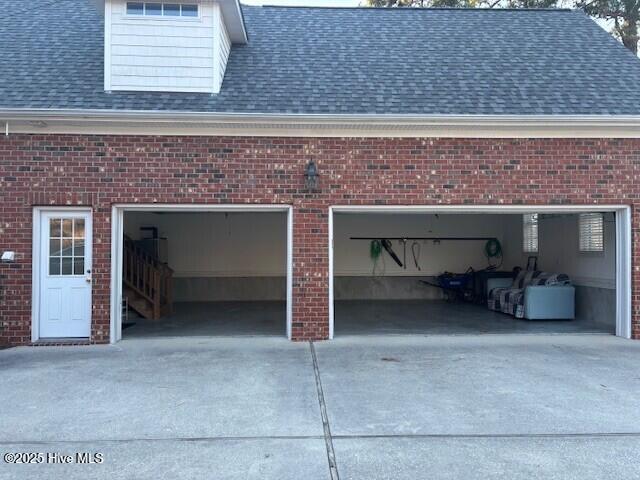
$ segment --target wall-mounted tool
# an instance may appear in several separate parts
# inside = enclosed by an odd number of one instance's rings
[[[386,269],[384,259],[382,256],[382,245],[380,240],[372,240],[370,246],[370,256],[372,260],[373,264],[372,274],[375,276],[378,271],[378,267],[380,259],[382,262],[382,269],[380,273],[384,275]]]
[[[401,241],[403,246],[403,267],[406,271],[407,267],[406,255],[407,247],[407,240],[405,239],[403,239],[399,241]]]
[[[391,241],[390,240],[386,238],[381,238],[383,239],[380,239],[382,246],[397,264],[398,266],[403,267],[403,263],[401,262],[399,258],[393,250]],[[402,239],[397,239],[400,240]]]
[[[417,241],[413,241],[411,248],[413,258],[415,266],[417,270],[421,271],[421,267],[420,267],[419,263],[421,252],[421,244]]]

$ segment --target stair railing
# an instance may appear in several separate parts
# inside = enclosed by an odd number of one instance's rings
[[[123,280],[124,284],[149,302],[152,309],[152,319],[158,319],[164,315],[171,314],[173,299],[172,283],[173,277],[173,270],[151,253],[141,248],[129,237],[124,235],[124,257]]]

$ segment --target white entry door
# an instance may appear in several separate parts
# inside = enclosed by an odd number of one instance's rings
[[[43,212],[40,218],[40,255],[39,276],[40,280],[39,303],[39,338],[90,337],[91,325],[91,265],[92,239],[91,216],[90,212],[76,212],[60,210]]]

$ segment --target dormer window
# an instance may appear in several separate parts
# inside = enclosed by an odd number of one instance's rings
[[[247,39],[239,0],[172,0],[160,1],[94,0],[100,2],[104,1],[105,20],[104,83],[106,91],[144,91],[218,94],[221,89],[227,64],[233,44],[246,44]]]
[[[126,14],[133,16],[164,17],[187,17],[189,18],[198,17],[198,4],[192,4],[159,3],[153,2],[127,2],[126,7]]]

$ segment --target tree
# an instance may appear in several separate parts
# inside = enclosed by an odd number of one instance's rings
[[[640,0],[578,0],[577,6],[593,17],[606,20],[613,23],[613,34],[618,37],[627,48],[637,55],[639,37],[638,33],[640,24]]]
[[[640,0],[569,0],[571,5],[581,9],[594,18],[605,20],[613,24],[612,33],[630,50],[637,55],[638,49],[640,22]],[[466,8],[482,7],[487,8],[552,8],[566,5],[567,0],[364,0],[364,5],[375,7],[443,7]]]
[[[465,8],[483,7],[486,8],[550,8],[556,6],[560,0],[365,0],[363,5],[374,7],[442,7]]]
[[[475,0],[365,0],[364,5],[372,7],[442,7],[465,8],[471,8],[476,7],[478,2]]]

